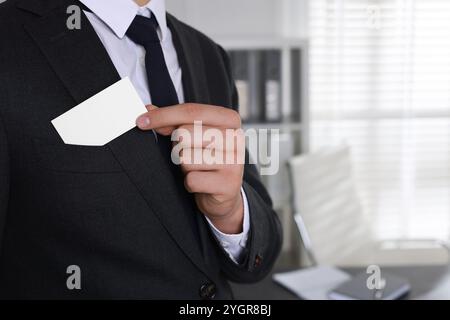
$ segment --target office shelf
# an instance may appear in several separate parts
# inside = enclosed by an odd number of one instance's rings
[[[215,40],[227,50],[261,50],[270,49],[293,48],[291,47],[300,48],[308,48],[308,40],[306,39],[291,38],[279,37],[232,37],[234,38],[227,37],[223,37]]]
[[[257,122],[253,123],[251,122],[247,122],[242,125],[243,129],[248,129],[252,128],[257,129],[277,129],[283,132],[298,132],[302,131],[302,123],[300,122]]]

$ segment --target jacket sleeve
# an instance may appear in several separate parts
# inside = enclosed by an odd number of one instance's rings
[[[6,216],[8,204],[9,194],[9,162],[8,147],[5,130],[1,116],[0,118],[0,249],[2,246],[3,233],[5,226]]]
[[[273,209],[271,199],[267,191],[261,181],[260,176],[255,165],[249,163],[249,155],[246,151],[246,162],[245,166],[243,187],[246,194],[249,206],[250,216],[250,233],[244,253],[243,263],[238,265],[232,261],[222,248],[218,248],[224,253],[220,255],[222,264],[222,270],[229,280],[236,282],[246,283],[257,282],[266,276],[271,270],[280,252],[282,243],[282,229],[277,214]],[[230,82],[230,88],[233,88],[232,96],[233,108],[237,111],[239,106],[238,96],[231,69],[229,57],[223,48],[219,48],[221,52]]]

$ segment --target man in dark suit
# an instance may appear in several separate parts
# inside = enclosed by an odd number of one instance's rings
[[[211,165],[183,163],[178,167],[170,162],[170,136],[177,128],[192,130],[193,122],[200,119],[207,128],[238,131],[241,126],[237,111],[238,100],[227,56],[223,49],[202,34],[165,13],[164,0],[140,1],[123,0],[117,1],[33,0],[8,0],[0,6],[0,298],[60,298],[227,299],[233,297],[227,281],[255,282],[267,275],[275,261],[281,247],[281,228],[269,196],[260,181],[255,167],[248,164]],[[51,120],[125,77],[129,77],[150,111],[137,119],[137,127],[102,147],[65,145],[52,125]],[[68,10],[72,5],[81,6],[80,28],[68,29]],[[79,270],[77,285],[70,286],[70,270]],[[206,146],[186,145],[183,152]],[[226,148],[219,152],[235,154],[239,150]]]

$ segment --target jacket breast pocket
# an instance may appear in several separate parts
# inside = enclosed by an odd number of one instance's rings
[[[123,172],[122,168],[115,158],[108,146],[97,147],[87,146],[83,146],[67,145],[62,142],[50,141],[33,138],[33,147],[40,165],[44,168],[49,170],[58,172],[87,173],[106,173]]]

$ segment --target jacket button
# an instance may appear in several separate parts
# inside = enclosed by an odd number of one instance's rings
[[[256,255],[254,262],[254,267],[257,268],[261,266],[262,261],[262,257],[260,255]]]
[[[201,286],[200,289],[199,294],[200,292],[200,297],[204,300],[210,300],[215,298],[217,290],[215,283],[206,283]]]

